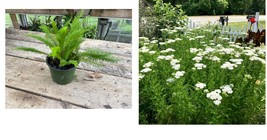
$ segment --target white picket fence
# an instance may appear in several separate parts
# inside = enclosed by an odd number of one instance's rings
[[[188,28],[191,29],[198,27],[200,26],[198,25],[194,22],[192,20],[188,19],[187,24]]]
[[[248,22],[244,24],[243,28],[233,28],[229,26],[223,26],[221,32],[222,35],[226,35],[229,36],[231,42],[235,42],[237,38],[242,37],[244,39],[247,34],[247,32],[250,28],[250,25],[251,27],[252,32],[257,32],[259,28],[260,32],[261,31],[266,28],[264,27],[258,27],[258,23],[257,22],[253,24],[252,27],[250,22]],[[189,19],[187,25],[189,29],[191,29],[195,28],[200,27],[200,26],[196,24],[196,23]],[[256,12],[255,16],[256,20],[257,21],[259,21],[259,12]],[[218,24],[218,22],[216,21],[212,23],[210,24]],[[216,32],[215,30],[214,32]]]

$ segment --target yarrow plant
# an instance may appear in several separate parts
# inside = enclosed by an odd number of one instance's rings
[[[212,26],[195,29],[187,29],[179,26],[175,28],[166,28],[162,29],[162,38],[153,42],[148,40],[140,39],[139,60],[139,119],[141,124],[265,124],[265,45],[259,48],[255,48],[251,45],[239,47],[240,45],[233,42],[229,42],[229,36],[214,34]]]

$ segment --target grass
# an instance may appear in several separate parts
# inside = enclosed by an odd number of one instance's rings
[[[248,22],[229,22],[228,25],[229,26],[236,29],[243,29],[245,25],[248,26]],[[260,29],[265,29],[266,25],[266,22],[264,21],[259,21],[258,27],[259,25]]]

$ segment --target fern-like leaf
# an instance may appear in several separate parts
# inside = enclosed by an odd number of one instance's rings
[[[49,55],[45,52],[41,51],[34,48],[26,47],[17,47],[14,49],[19,50],[31,52],[42,54]]]
[[[90,48],[85,51],[86,52],[81,52],[80,54],[81,58],[80,56],[81,61],[83,61],[96,65],[101,65],[101,62],[109,62],[113,63],[118,62],[118,58],[114,57],[111,53],[107,52],[97,49],[92,49]]]

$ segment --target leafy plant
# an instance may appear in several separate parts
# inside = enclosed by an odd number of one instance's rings
[[[83,28],[82,24],[84,21],[80,19],[82,12],[78,15],[78,16],[65,22],[65,23],[61,29],[58,29],[58,27],[55,21],[52,21],[52,27],[48,27],[47,25],[41,25],[40,27],[45,34],[45,36],[44,37],[32,34],[29,35],[29,36],[38,40],[42,42],[50,48],[51,52],[52,53],[47,53],[34,48],[24,47],[18,47],[15,49],[19,50],[28,51],[42,54],[46,54],[54,60],[56,60],[55,59],[59,61],[59,67],[62,67],[73,64],[76,68],[81,60],[82,61],[88,62],[95,65],[101,65],[101,62],[105,61],[110,62],[116,62],[117,58],[113,57],[111,53],[102,51],[97,49],[88,49],[84,51],[80,51],[80,45],[84,40],[83,35],[84,37],[84,34],[87,30]]]
[[[156,37],[157,38],[162,38],[160,29],[173,27],[180,26],[178,27],[183,27],[187,24],[186,20],[187,18],[181,7],[181,5],[178,5],[174,6],[169,3],[164,3],[163,0],[152,0],[155,4],[152,6],[145,6],[144,1],[140,0],[140,20],[139,18],[140,29],[139,36],[144,36],[150,38]]]
[[[265,75],[265,69],[266,62],[265,53],[266,49],[264,45],[260,47],[253,47],[249,45],[244,48],[233,42],[229,42],[229,38],[219,33],[222,30],[216,26],[208,26],[195,29],[187,29],[184,34],[173,33],[173,29],[166,29],[162,31],[166,41],[150,40],[144,37],[140,37],[139,62],[139,120],[141,124],[265,124],[265,85],[266,80]]]

